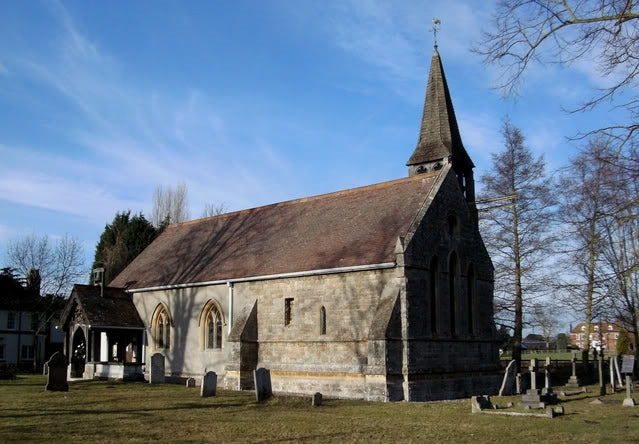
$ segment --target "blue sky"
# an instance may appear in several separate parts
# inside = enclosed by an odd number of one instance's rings
[[[477,166],[474,176],[481,177],[490,165],[490,153],[501,149],[499,130],[505,114],[522,129],[535,153],[544,154],[550,169],[561,166],[580,145],[565,138],[578,132],[623,117],[604,109],[586,114],[568,114],[561,109],[573,107],[604,82],[588,59],[570,67],[532,66],[517,100],[504,100],[494,89],[499,71],[482,65],[480,58],[468,50],[488,23],[493,3],[471,1],[364,0],[346,1],[277,0],[259,1],[34,1],[0,1],[0,259],[3,263],[7,240],[28,234],[71,235],[84,241],[88,268],[100,233],[118,210],[149,213],[155,185],[188,184],[191,214],[199,217],[206,203],[222,203],[235,210],[399,178],[407,174],[405,164],[416,144],[427,75],[433,50],[431,19],[440,18],[439,47],[465,146]]]

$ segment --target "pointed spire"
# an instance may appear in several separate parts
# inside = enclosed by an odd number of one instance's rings
[[[440,165],[449,160],[453,163],[454,171],[465,171],[473,168],[474,166],[463,145],[459,131],[450,95],[437,47],[435,47],[429,75],[419,137],[415,150],[407,163],[411,175],[423,171],[437,169],[436,164]]]

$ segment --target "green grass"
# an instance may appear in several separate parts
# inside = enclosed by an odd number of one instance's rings
[[[532,358],[539,360],[545,360],[548,356],[553,360],[564,360],[568,361],[571,360],[572,354],[569,352],[563,352],[551,351],[545,352],[538,352],[522,353],[522,360],[529,360]],[[510,361],[512,358],[510,353],[505,353],[501,356],[501,360],[506,360]],[[576,357],[580,362],[581,356],[580,354]]]
[[[550,357],[552,361],[557,360],[570,361],[572,357],[572,353],[569,351],[565,352],[551,351],[540,351],[538,352],[530,352],[522,353],[522,360],[528,361],[532,358],[544,361],[546,357]],[[501,360],[506,360],[510,361],[512,358],[510,352],[505,353],[501,356]],[[581,362],[581,352],[578,352],[576,357],[577,361]],[[610,353],[606,352],[604,356],[608,358],[615,355],[614,353]],[[591,353],[589,360],[593,360],[594,359]]]
[[[578,395],[563,404],[567,414],[556,418],[530,418],[471,414],[469,400],[422,403],[372,403],[360,401],[328,400],[320,407],[314,409],[307,398],[277,397],[265,403],[256,403],[252,392],[219,391],[217,397],[201,398],[198,389],[188,389],[183,386],[91,381],[71,382],[69,392],[44,392],[45,378],[41,376],[22,376],[14,381],[0,381],[0,442],[151,442],[333,442],[566,442],[620,442],[639,441],[639,408],[621,407],[622,394],[610,395],[605,398],[618,400],[619,404],[590,405],[595,394]],[[492,401],[502,405],[510,401],[517,402],[517,397],[494,397]]]

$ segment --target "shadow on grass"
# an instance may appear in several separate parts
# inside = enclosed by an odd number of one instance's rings
[[[45,411],[35,412],[33,411],[21,413],[8,414],[0,413],[0,418],[25,418],[61,416],[72,414],[73,415],[84,415],[88,416],[92,415],[115,414],[127,414],[133,416],[148,416],[156,412],[182,410],[214,410],[222,408],[241,407],[246,405],[242,403],[225,403],[210,405],[203,405],[196,403],[187,403],[185,404],[173,405],[161,408],[127,409],[110,409],[106,410],[100,409],[60,409],[58,408],[54,411]],[[11,409],[2,409],[0,412],[5,411],[11,412]]]

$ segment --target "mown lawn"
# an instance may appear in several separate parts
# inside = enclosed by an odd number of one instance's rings
[[[622,394],[610,395],[604,398],[619,400],[618,404],[590,405],[595,394],[578,395],[562,403],[567,414],[556,418],[530,418],[471,414],[470,400],[423,403],[372,403],[356,401],[326,400],[321,407],[312,408],[309,399],[278,397],[263,403],[256,403],[252,392],[219,391],[217,397],[201,398],[198,389],[188,389],[182,386],[92,381],[72,382],[68,393],[44,392],[45,378],[41,376],[21,376],[16,380],[0,381],[0,442],[151,442],[457,442],[626,442],[639,441],[639,408],[621,407]],[[494,401],[499,405],[518,401],[516,397],[493,397]]]

